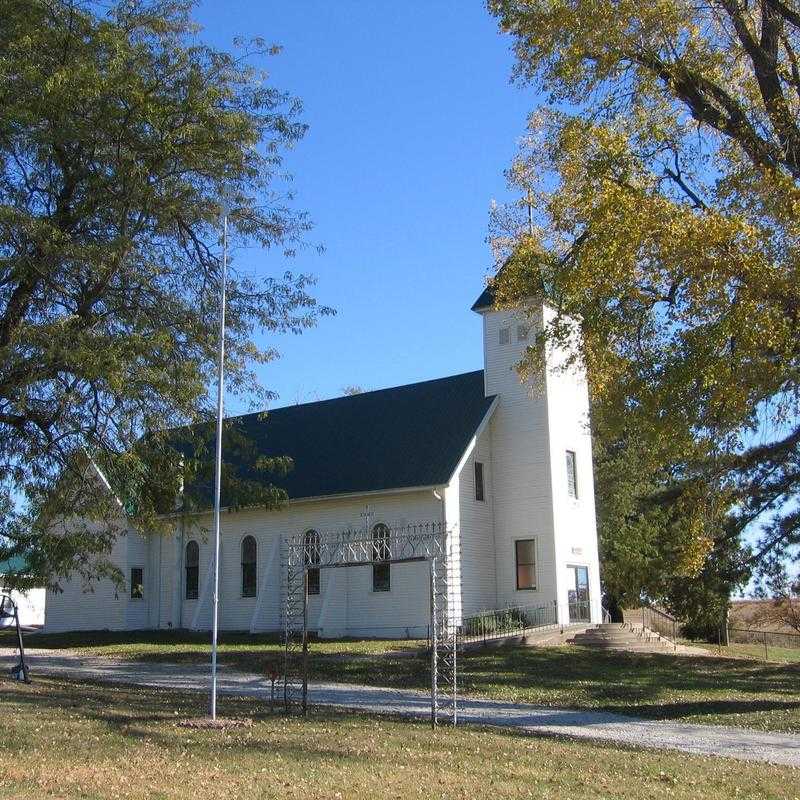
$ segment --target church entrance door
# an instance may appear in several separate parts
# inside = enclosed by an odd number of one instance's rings
[[[569,617],[570,623],[577,623],[590,622],[591,618],[589,590],[588,566],[570,565],[568,569],[570,575],[568,589]]]

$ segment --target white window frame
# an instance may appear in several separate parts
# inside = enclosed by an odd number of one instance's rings
[[[485,503],[486,501],[486,480],[485,463],[476,459],[474,462],[473,472],[474,482],[474,493],[475,501]],[[478,498],[478,470],[480,466],[480,485],[482,497]]]
[[[565,449],[565,462],[567,482],[567,494],[571,499],[578,500],[580,495],[578,485],[577,454],[575,450]]]
[[[319,566],[320,560],[320,553],[319,549],[321,540],[318,530],[314,528],[309,528],[303,533],[304,561],[304,566],[306,570],[307,592],[308,598],[320,596],[322,593],[322,573]],[[310,559],[306,559],[306,549],[309,545],[307,537],[312,533],[317,537],[313,546],[316,550],[316,557],[314,560]],[[317,576],[316,585],[316,590],[311,592],[308,586],[308,578],[313,569]]]
[[[240,590],[242,599],[255,599],[258,595],[258,576],[259,554],[260,547],[256,536],[252,534],[245,534],[240,540],[239,544],[240,568]],[[247,596],[244,592],[244,563],[242,559],[244,540],[251,537],[255,543],[255,593]]]
[[[538,536],[525,536],[514,538],[514,545],[513,555],[514,567],[515,590],[519,592],[535,592],[539,590],[539,578],[538,569],[539,565]],[[535,586],[520,588],[518,571],[519,565],[518,559],[517,546],[521,542],[532,542],[534,554],[534,578]]]
[[[200,599],[201,591],[200,585],[201,583],[200,575],[201,561],[201,553],[198,539],[192,538],[186,541],[183,548],[183,598],[185,602],[196,602]],[[196,596],[192,597],[188,597],[188,588],[187,571],[189,567],[187,555],[189,544],[193,542],[197,547],[198,558],[196,567],[197,571],[197,579]]]
[[[503,346],[510,343],[510,329],[507,325],[499,329],[499,335],[498,337],[499,345]]]
[[[526,324],[517,324],[517,342],[527,341],[529,337],[530,326]]]
[[[391,561],[382,559],[376,560],[375,531],[380,527],[386,528],[387,536],[387,547],[391,534],[391,528],[385,523],[379,522],[371,527],[371,537],[373,544],[373,560],[371,576],[371,589],[372,593],[381,595],[390,594],[392,585],[391,570]],[[388,573],[388,588],[384,589],[375,589],[375,566],[387,567]]]

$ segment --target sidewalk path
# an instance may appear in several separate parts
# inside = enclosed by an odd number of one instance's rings
[[[663,721],[650,721],[603,711],[562,709],[474,698],[459,702],[459,722],[470,724],[503,727],[525,732],[596,740],[648,748],[676,750],[703,756],[713,755],[742,760],[759,761],[800,767],[800,736],[747,729]],[[33,650],[28,654],[32,673],[105,682],[113,682],[172,689],[209,691],[208,667],[199,665],[145,663],[84,656],[62,651]],[[309,702],[316,705],[344,708],[376,714],[397,714],[424,718],[430,715],[430,696],[416,690],[379,688],[347,684],[315,682],[309,686]],[[267,699],[269,690],[264,679],[256,675],[236,671],[221,665],[219,676],[220,693]],[[5,673],[11,662],[11,651],[0,648],[0,672]]]

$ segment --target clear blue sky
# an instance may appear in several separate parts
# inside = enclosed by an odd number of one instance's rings
[[[501,36],[480,0],[444,0],[391,3],[380,0],[281,0],[204,0],[194,15],[204,28],[202,38],[216,46],[230,48],[235,37],[261,36],[284,47],[284,53],[270,61],[274,84],[302,98],[310,132],[286,160],[294,176],[298,207],[307,210],[316,224],[308,242],[324,244],[326,251],[319,256],[312,247],[290,263],[291,268],[317,275],[316,297],[339,312],[300,337],[282,336],[272,341],[283,357],[262,370],[263,383],[280,394],[279,405],[340,395],[342,386],[355,383],[371,390],[482,368],[480,319],[468,309],[483,287],[493,261],[486,241],[489,201],[508,199],[504,175],[537,99],[531,90],[511,85],[510,39]],[[240,262],[278,275],[288,264],[275,252],[245,253]],[[241,402],[228,402],[228,414],[245,410]]]

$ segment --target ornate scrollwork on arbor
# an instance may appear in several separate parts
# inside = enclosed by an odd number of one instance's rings
[[[456,612],[456,566],[458,562],[455,538],[441,522],[430,522],[397,527],[388,527],[381,537],[381,563],[427,562],[429,567],[431,602],[430,629],[431,679],[431,721],[434,726],[444,717],[456,723],[457,713],[457,656],[458,636]],[[349,529],[335,533],[319,534],[311,541],[304,533],[288,537],[284,541],[284,632],[285,636],[284,699],[286,711],[299,707],[305,715],[307,708],[308,649],[308,569],[325,569],[372,565],[375,559],[375,541],[366,524],[364,529]]]

